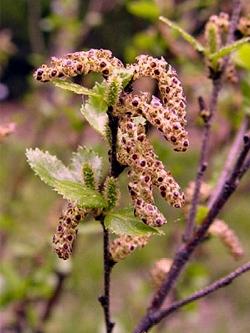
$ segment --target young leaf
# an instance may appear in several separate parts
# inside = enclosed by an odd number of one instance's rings
[[[69,169],[55,156],[48,153],[50,152],[44,152],[37,148],[35,149],[26,149],[26,156],[29,164],[34,171],[40,178],[43,181],[48,185],[53,186],[56,179],[57,180],[74,180],[73,176]]]
[[[79,181],[79,182],[83,182],[83,179],[82,168],[84,164],[88,163],[91,167],[94,172],[95,178],[97,183],[99,183],[101,178],[102,172],[102,161],[101,157],[97,155],[94,151],[85,147],[80,146],[75,153],[72,154],[71,164],[70,164],[69,168],[75,179]]]
[[[105,100],[105,96],[107,87],[106,82],[101,83],[103,84],[97,83],[96,84],[92,90],[95,92],[95,96],[90,96],[85,104],[83,103],[81,108],[81,112],[85,118],[93,128],[97,131],[102,135],[105,136],[105,131],[106,123],[108,122],[108,118],[106,113],[108,106]]]
[[[83,207],[84,208],[104,208],[106,205],[104,198],[102,197],[100,193],[99,193],[94,190],[87,187],[82,184],[75,181],[65,180],[55,180],[53,186],[55,191],[62,195],[64,198],[70,201],[75,203],[79,206]]]
[[[47,184],[51,186],[54,190],[60,194],[66,199],[74,202],[82,207],[93,208],[106,207],[105,201],[101,195],[97,192],[88,188],[84,187],[84,185],[76,180],[74,176],[69,169],[65,167],[63,163],[54,156],[51,155],[47,152],[43,152],[37,148],[35,150],[29,149],[25,152],[29,163],[31,167],[38,176]]]
[[[244,45],[250,42],[250,37],[245,37],[247,38],[243,38],[226,46],[221,48],[219,51],[209,55],[209,59],[214,62],[218,61],[219,59],[224,57],[227,56],[233,52],[237,50]]]
[[[66,90],[73,92],[77,94],[92,96],[94,96],[97,94],[91,90],[84,87],[80,85],[67,81],[60,79],[55,79],[51,81],[55,86],[60,88]]]
[[[107,228],[114,233],[119,235],[123,235],[140,236],[150,234],[163,234],[163,232],[156,228],[147,225],[142,222],[139,218],[135,217],[132,208],[124,208],[119,210],[109,212],[106,216],[104,221],[106,228]]]
[[[108,117],[106,113],[101,113],[97,111],[96,110],[92,105],[87,102],[84,106],[84,104],[82,104],[81,109],[81,113],[92,127],[103,136],[106,136],[106,125],[108,121]]]
[[[187,42],[193,46],[195,50],[202,53],[206,50],[205,49],[202,44],[197,41],[194,37],[182,29],[180,26],[166,18],[160,15],[159,20],[166,24],[172,29],[180,34]]]

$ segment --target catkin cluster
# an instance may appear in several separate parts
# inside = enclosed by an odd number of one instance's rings
[[[78,226],[81,220],[83,220],[88,213],[88,210],[80,208],[69,203],[66,210],[64,211],[62,215],[59,219],[59,223],[58,224],[57,229],[53,237],[53,245],[56,252],[59,258],[61,258],[65,260],[69,258],[72,253],[74,240],[75,240],[77,233]]]
[[[170,172],[165,170],[164,166],[155,153],[153,148],[146,135],[145,122],[149,122],[162,133],[165,138],[173,147],[175,151],[186,151],[189,145],[186,128],[186,102],[182,87],[175,71],[163,58],[159,59],[146,55],[137,56],[135,63],[125,66],[119,59],[115,58],[109,50],[98,50],[92,49],[85,52],[70,53],[60,58],[53,57],[49,66],[43,65],[35,71],[34,76],[36,80],[43,82],[50,81],[56,78],[69,78],[81,74],[86,75],[91,71],[101,73],[106,81],[109,88],[107,92],[106,101],[113,110],[113,115],[117,117],[119,123],[117,141],[117,159],[121,164],[129,167],[129,190],[136,214],[145,223],[151,226],[160,226],[167,222],[154,203],[153,192],[153,186],[158,188],[163,198],[172,206],[178,208],[184,205],[184,195]],[[149,77],[157,81],[160,99],[147,93],[134,93],[131,88],[122,90],[119,83],[115,78],[115,73],[120,70],[127,71],[131,76],[130,88],[132,82],[142,77]],[[122,257],[132,249],[139,247],[147,241],[149,237],[141,238],[134,238],[130,236],[122,236],[111,244],[110,250],[114,260]],[[55,236],[58,252],[62,253],[62,246],[71,248],[70,244],[58,241],[64,237]],[[64,216],[58,229],[64,228],[63,234],[67,235]],[[75,234],[75,220],[70,219],[74,222],[70,228],[70,236]]]

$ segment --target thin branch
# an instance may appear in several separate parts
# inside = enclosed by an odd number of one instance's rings
[[[184,233],[183,239],[186,243],[191,237],[194,229],[195,218],[199,199],[200,190],[202,182],[202,179],[207,167],[208,144],[210,136],[210,132],[211,124],[212,117],[202,116],[206,110],[205,100],[201,97],[199,97],[198,102],[199,102],[200,112],[199,112],[205,124],[203,134],[201,149],[199,164],[197,173],[195,181],[194,193],[191,201],[191,205],[188,216]]]
[[[139,329],[140,327],[144,327],[144,322],[148,322],[148,316],[150,316],[159,309],[174,285],[181,272],[183,271],[184,267],[196,248],[204,238],[208,229],[213,221],[229,198],[236,189],[239,184],[239,181],[247,170],[244,166],[250,149],[250,135],[244,135],[244,145],[239,155],[235,164],[234,169],[229,177],[226,181],[217,199],[200,226],[195,233],[191,240],[187,243],[181,246],[175,255],[172,266],[165,280],[160,288],[154,296],[147,314],[144,317],[134,332],[137,333],[145,331]]]
[[[239,129],[232,145],[227,155],[227,158],[222,170],[221,174],[211,197],[209,201],[208,207],[210,208],[212,207],[222,188],[225,181],[229,174],[232,169],[242,144],[242,139],[248,128],[249,124],[249,117],[246,116]]]
[[[186,298],[182,300],[175,302],[165,309],[159,311],[152,314],[149,314],[147,322],[144,323],[143,327],[139,327],[134,333],[138,333],[145,332],[150,328],[158,323],[163,319],[164,319],[177,310],[186,305],[197,300],[217,291],[219,289],[227,286],[233,282],[236,278],[250,270],[250,262],[248,262],[226,276],[216,281],[210,285],[198,291]]]
[[[110,308],[110,278],[112,269],[114,265],[114,262],[111,257],[109,251],[109,232],[105,227],[103,220],[101,222],[103,229],[103,250],[104,272],[104,295],[100,296],[98,299],[101,304],[103,308],[107,333],[111,333],[113,329],[114,325],[115,324],[111,321]]]
[[[110,278],[112,269],[115,263],[112,259],[109,250],[109,232],[106,228],[104,224],[104,215],[101,214],[99,217],[100,222],[103,228],[103,249],[104,271],[104,294],[98,298],[103,308],[105,320],[106,328],[106,333],[111,333],[113,330],[114,324],[111,319],[110,310]],[[113,115],[113,110],[112,106],[109,106],[108,111],[108,126],[111,134],[110,143],[111,148],[109,153],[110,157],[110,175],[117,178],[124,169],[125,167],[120,164],[117,160],[116,155],[116,147],[118,127],[118,118]]]

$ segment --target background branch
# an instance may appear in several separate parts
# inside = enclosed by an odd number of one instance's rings
[[[152,314],[149,314],[147,322],[145,322],[143,327],[138,328],[134,333],[141,333],[147,331],[149,328],[158,323],[163,319],[164,319],[177,310],[186,305],[197,300],[217,291],[219,289],[227,286],[232,283],[235,279],[244,273],[250,270],[250,262],[248,262],[226,276],[216,281],[210,285],[198,291],[186,298],[182,300],[175,302],[164,310],[161,310]]]

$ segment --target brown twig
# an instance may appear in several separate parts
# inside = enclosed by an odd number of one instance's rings
[[[198,291],[186,298],[182,300],[175,302],[165,309],[159,311],[152,314],[149,314],[147,323],[141,328],[134,332],[135,333],[145,332],[151,327],[155,325],[167,317],[174,312],[178,310],[185,305],[195,301],[217,291],[219,289],[227,286],[232,283],[235,279],[244,273],[250,270],[250,262],[248,262],[226,276],[216,281],[210,285]]]
[[[237,155],[238,151],[239,151],[242,144],[242,139],[248,128],[249,124],[249,117],[246,116],[243,121],[239,129],[232,145],[227,155],[227,158],[220,175],[214,191],[213,192],[208,204],[208,206],[210,209],[213,205],[225,182],[225,180],[228,176],[233,167],[233,165],[235,162]]]
[[[207,168],[208,142],[209,142],[212,117],[213,114],[207,115],[203,115],[206,111],[206,107],[204,99],[200,96],[198,99],[200,111],[200,115],[205,123],[203,134],[199,164],[197,173],[195,181],[195,186],[188,217],[187,220],[183,238],[184,242],[187,242],[191,237],[194,229],[194,225],[197,208],[198,204],[201,185],[203,176]]]
[[[103,228],[103,242],[104,276],[104,294],[98,298],[103,308],[106,326],[106,333],[111,333],[113,330],[114,324],[111,320],[110,309],[110,277],[112,269],[115,263],[112,259],[109,250],[109,232],[104,223],[104,216],[102,213],[99,217],[99,220]],[[110,176],[117,178],[124,169],[125,167],[120,164],[117,160],[116,155],[116,147],[118,127],[118,118],[113,115],[113,110],[112,106],[109,106],[107,114],[108,114],[108,125],[110,132],[110,146],[111,148],[109,153],[110,157]]]
[[[103,229],[103,249],[104,271],[104,294],[98,298],[98,299],[101,304],[103,308],[105,320],[106,328],[106,333],[111,333],[113,330],[114,324],[111,320],[110,307],[110,278],[112,269],[114,265],[114,262],[111,257],[109,251],[109,233],[108,229],[106,229],[104,224],[103,217],[101,222]]]

